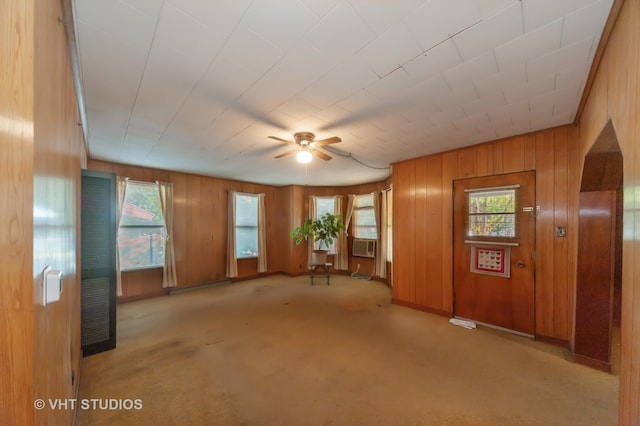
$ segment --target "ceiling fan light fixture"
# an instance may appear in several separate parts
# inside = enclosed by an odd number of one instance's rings
[[[298,152],[296,157],[298,162],[305,164],[310,163],[312,159],[312,155],[310,151],[307,149],[300,149]]]

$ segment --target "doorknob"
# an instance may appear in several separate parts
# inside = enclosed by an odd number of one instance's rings
[[[517,261],[516,265],[518,266],[516,267],[523,268],[525,265],[524,261],[520,261],[522,260],[518,261]]]

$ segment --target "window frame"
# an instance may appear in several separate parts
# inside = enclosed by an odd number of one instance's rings
[[[336,208],[336,195],[332,196],[313,196],[312,200],[315,204],[315,218],[312,218],[312,220],[316,220],[320,219],[324,215],[329,211],[324,211],[320,212],[318,208],[318,200],[332,200],[333,208],[329,213],[334,214],[341,214],[335,212]],[[328,255],[333,255],[337,254],[337,239],[336,238],[330,246],[325,248]],[[318,251],[320,243],[319,241],[313,241],[313,249]]]
[[[258,243],[259,239],[258,228],[259,206],[259,194],[236,192],[235,195],[235,207],[234,230],[235,246],[236,254],[236,259],[240,260],[247,259],[258,259]],[[242,225],[238,225],[238,216],[239,208],[238,197],[248,197],[255,198],[256,203],[255,218],[255,226]],[[238,254],[239,247],[238,242],[238,232],[237,232],[239,228],[244,229],[255,229],[255,239],[256,245],[255,254],[248,255]]]
[[[518,209],[520,204],[519,195],[519,191],[520,185],[512,185],[508,186],[498,187],[476,188],[465,190],[466,194],[465,205],[465,241],[471,243],[483,242],[498,243],[509,245],[519,245],[519,239],[518,226],[519,220]],[[512,217],[513,219],[513,236],[487,235],[470,235],[470,226],[472,217],[488,216],[486,215]],[[508,191],[513,191],[513,210],[498,212],[472,212],[471,203],[471,197],[480,193],[491,193],[496,194]]]
[[[377,241],[379,238],[376,219],[375,208],[374,193],[355,195],[354,200],[354,204],[352,216],[352,230],[353,238],[357,239],[372,240]],[[369,211],[370,209],[373,220],[373,225],[358,225],[357,220],[357,212]],[[361,236],[357,233],[360,228],[364,228],[373,229],[375,237],[365,236]],[[371,197],[371,205],[362,206],[358,206],[358,198],[362,197]]]
[[[118,225],[116,242],[119,260],[118,265],[121,272],[137,271],[149,269],[155,269],[164,267],[166,251],[165,247],[167,236],[166,222],[162,210],[160,196],[159,184],[155,182],[139,181],[127,179],[123,203],[124,210],[124,203],[127,203],[127,193],[130,186],[145,187],[153,187],[157,190],[158,204],[159,211],[162,219],[162,225],[157,223],[151,224],[131,224],[123,223],[124,213],[121,213]],[[123,266],[123,260],[128,257],[122,255],[120,233],[122,229],[150,229],[158,229],[161,236],[162,253],[160,262],[141,266]],[[149,244],[150,256],[153,260],[153,244]],[[139,208],[136,204],[129,203]],[[153,232],[149,235],[155,235]]]

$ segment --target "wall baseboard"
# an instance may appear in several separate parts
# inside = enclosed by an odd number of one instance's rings
[[[207,282],[198,284],[179,287],[170,288],[168,292],[169,296],[170,295],[178,294],[194,290],[211,287],[226,285],[231,284],[233,280],[227,279],[226,280]]]
[[[403,301],[392,297],[392,304],[394,304],[426,312],[445,317],[451,318],[453,313],[445,311],[432,308],[410,302]]]

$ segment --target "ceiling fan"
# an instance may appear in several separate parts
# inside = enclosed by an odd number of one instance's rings
[[[308,132],[298,132],[293,135],[295,141],[288,140],[273,136],[268,136],[269,138],[292,145],[296,146],[296,148],[279,155],[274,158],[280,158],[297,152],[297,160],[302,163],[307,163],[311,161],[312,155],[314,155],[326,161],[331,159],[332,157],[325,153],[316,149],[322,146],[341,142],[340,138],[336,136],[316,141],[314,133]]]

